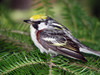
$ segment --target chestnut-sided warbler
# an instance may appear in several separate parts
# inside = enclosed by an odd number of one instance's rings
[[[48,53],[51,54],[49,55],[55,56],[59,54],[69,57],[80,60],[86,61],[86,60],[80,52],[82,52],[92,54],[99,56],[100,56],[100,52],[96,51],[93,50],[87,47],[80,43],[77,39],[73,37],[69,30],[61,24],[56,21],[48,16],[42,15],[36,15],[32,16],[29,20],[25,20],[23,21],[30,24],[30,28],[31,36],[32,40],[37,47],[38,47],[42,54],[43,52]]]

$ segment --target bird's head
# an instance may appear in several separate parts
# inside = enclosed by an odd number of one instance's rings
[[[24,20],[24,22],[29,23],[31,26],[32,27],[36,29],[37,30],[41,30],[48,27],[48,24],[49,20],[53,20],[49,17],[44,15],[36,15],[32,16],[29,20]]]

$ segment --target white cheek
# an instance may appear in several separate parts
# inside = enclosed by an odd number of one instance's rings
[[[48,25],[45,25],[45,23],[40,23],[38,26],[38,30],[43,30],[41,29],[47,28]]]

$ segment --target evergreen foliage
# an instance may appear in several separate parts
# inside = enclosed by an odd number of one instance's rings
[[[83,54],[84,56],[84,57],[89,61],[85,63],[80,61],[65,57],[61,55],[54,57],[51,62],[50,60],[50,56],[44,53],[42,54],[35,46],[31,40],[29,33],[29,27],[27,24],[23,23],[17,23],[12,20],[9,15],[10,11],[6,12],[5,10],[8,10],[4,7],[0,7],[1,14],[0,17],[0,75],[41,75],[46,75],[50,74],[55,75],[100,75],[100,57],[99,57],[92,55],[87,54]],[[64,25],[71,31],[73,35],[77,38],[84,44],[92,49],[100,51],[100,32],[99,34],[100,28],[100,23],[97,19],[89,17],[86,14],[77,2],[73,0],[60,0],[56,0],[58,5],[60,4],[63,5],[59,8],[61,8],[61,12],[59,12],[63,18],[62,19],[63,25]],[[56,13],[53,10],[54,7],[50,0],[35,0],[33,5],[32,5],[34,12],[35,12],[39,14],[45,14],[50,16],[54,18]],[[49,66],[50,62],[52,65],[52,67]],[[60,22],[61,18],[60,20],[57,20]],[[37,5],[42,4],[39,6]]]

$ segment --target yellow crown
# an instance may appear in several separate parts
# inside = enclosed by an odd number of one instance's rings
[[[38,20],[45,19],[48,17],[44,15],[35,15],[30,18],[30,19],[34,20]]]

